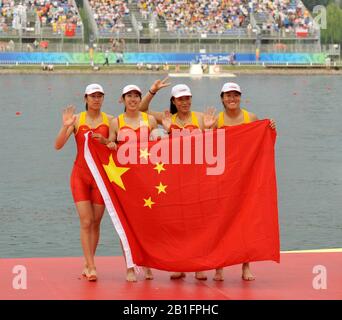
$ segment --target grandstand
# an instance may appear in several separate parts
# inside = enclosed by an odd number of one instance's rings
[[[109,28],[105,31],[98,23],[93,31],[99,41],[103,43],[107,37],[124,38],[126,43],[126,50],[136,52],[170,52],[174,51],[183,52],[253,52],[257,46],[264,52],[320,52],[320,33],[308,11],[300,0],[280,0],[272,1],[254,0],[250,1],[244,0],[176,0],[163,1],[158,0],[119,1],[113,0],[94,1],[106,4],[108,10],[117,10],[122,6],[127,9],[120,20],[123,24],[113,32]]]
[[[46,0],[2,0],[0,3],[0,36],[1,42],[0,51],[25,51],[29,52],[40,51],[53,51],[74,50],[81,44],[83,47],[84,37],[83,24],[78,9],[74,0],[56,0],[52,1]]]
[[[236,55],[238,61],[250,63],[265,61],[308,63],[324,63],[325,56],[320,43],[320,28],[300,0],[138,0],[0,0],[0,51],[18,53],[13,56],[7,55],[1,59],[7,63],[23,60],[27,63],[33,63],[52,61],[51,54],[46,61],[40,56],[23,56],[19,53],[36,52],[62,53],[66,55],[54,55],[53,63],[92,64],[104,61],[104,51],[109,53],[111,62],[138,63],[142,62],[157,63],[161,61],[175,63],[189,63],[189,61],[208,61],[208,63],[229,63],[231,57]],[[164,54],[163,58],[154,59],[157,53]],[[328,51],[338,50],[333,47]]]
[[[167,1],[157,0],[88,0],[78,1],[78,8],[74,0],[1,0],[0,5],[0,36],[2,43],[11,41],[11,46],[1,46],[1,50],[38,51],[84,51],[89,43],[84,34],[84,24],[93,42],[98,44],[100,48],[112,45],[114,39],[126,42],[124,50],[134,52],[170,52],[174,51],[191,52],[254,52],[257,46],[263,52],[320,52],[320,32],[308,11],[300,0],[278,0],[274,1],[256,0],[171,0]],[[80,6],[84,7],[86,23],[83,23],[79,13]]]

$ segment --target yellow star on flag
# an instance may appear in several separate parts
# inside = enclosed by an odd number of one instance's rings
[[[143,199],[145,202],[144,207],[149,207],[151,209],[153,204],[154,204],[156,203],[152,201],[151,196],[147,199]]]
[[[105,171],[110,181],[111,182],[113,182],[117,185],[124,190],[126,190],[122,180],[121,177],[125,172],[129,170],[129,168],[125,167],[117,167],[114,161],[113,162],[112,153],[109,158],[109,162],[108,165],[103,165]]]
[[[158,173],[159,175],[161,171],[165,171],[166,169],[162,166],[164,165],[161,161],[160,163],[156,163],[156,166],[153,168],[158,171]]]
[[[147,148],[145,149],[140,149],[140,158],[148,159],[148,156],[151,154],[147,152],[149,151],[148,150]]]
[[[158,194],[162,193],[160,192],[166,193],[165,188],[166,190],[167,185],[164,185],[160,182],[159,186],[154,187],[158,189]]]

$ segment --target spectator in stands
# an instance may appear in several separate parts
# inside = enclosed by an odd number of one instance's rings
[[[15,44],[13,40],[12,39],[8,42],[7,49],[8,47],[8,51],[12,51],[13,52],[15,48]]]
[[[27,13],[32,11],[39,17],[35,23],[35,30],[36,34],[40,34],[40,26],[50,27],[53,33],[61,33],[64,29],[66,23],[71,23],[79,26],[83,25],[80,19],[77,8],[73,6],[73,1],[59,0],[52,1],[48,0],[33,0],[18,3],[18,1],[10,0],[2,0],[0,4],[0,17],[1,15],[0,23],[4,26],[10,25],[17,30],[21,27],[26,28],[29,22]]]
[[[142,11],[147,9],[150,12],[157,12],[159,17],[165,19],[166,26],[168,31],[176,31],[183,34],[192,33],[217,33],[221,34],[225,32],[227,23],[232,26],[237,27],[241,27],[248,15],[247,9],[239,3],[242,2],[247,2],[238,0],[232,1],[227,1],[217,0],[209,3],[207,0],[192,1],[180,0],[171,0],[167,2],[155,0],[139,0],[138,5]]]
[[[26,48],[28,52],[33,52],[34,50],[31,44],[27,43]]]
[[[119,50],[122,54],[125,50],[125,46],[126,44],[124,38],[121,38],[119,42]]]
[[[89,3],[93,10],[94,14],[94,18],[97,24],[100,33],[110,33],[108,32],[119,34],[124,31],[125,26],[123,22],[123,18],[129,14],[129,9],[125,1],[113,0],[102,0],[100,1],[90,0]]]
[[[104,61],[103,66],[105,66],[105,65],[109,66],[109,51],[110,50],[106,49],[104,55],[105,59],[105,63]]]
[[[145,17],[147,13],[152,14],[156,13],[158,17],[165,20],[167,31],[172,32],[177,32],[181,34],[194,33],[212,33],[221,34],[247,26],[248,35],[251,35],[251,25],[248,20],[250,12],[263,17],[267,20],[267,17],[271,17],[264,25],[265,32],[272,32],[276,29],[271,29],[275,20],[277,28],[281,29],[286,33],[293,33],[297,27],[312,28],[312,19],[307,10],[304,9],[300,1],[296,0],[278,0],[274,1],[254,0],[216,0],[212,1],[204,0],[193,1],[185,0],[171,0],[167,1],[155,0],[139,0],[138,4],[141,14]]]
[[[39,42],[35,39],[33,43],[34,49],[37,50],[39,46]]]
[[[122,63],[124,62],[123,56],[123,53],[119,52],[116,53],[117,58],[116,63],[119,63],[117,64]]]
[[[236,64],[236,56],[235,52],[233,52],[229,55],[228,60],[229,58],[229,64],[234,65]]]

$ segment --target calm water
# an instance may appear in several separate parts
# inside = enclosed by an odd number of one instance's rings
[[[104,111],[116,115],[122,111],[122,105],[118,104],[118,97],[123,86],[132,83],[139,85],[145,92],[156,78],[156,75],[46,75],[1,75],[0,82],[1,137],[0,142],[1,157],[0,178],[0,257],[67,256],[82,255],[79,240],[79,221],[72,200],[69,187],[69,177],[75,154],[73,137],[59,153],[53,147],[55,137],[60,127],[62,107],[74,103],[79,111],[83,110],[83,91],[88,82],[102,83],[106,92]],[[277,120],[278,132],[276,155],[281,243],[281,250],[342,247],[342,165],[341,134],[342,76],[286,76],[250,75],[236,77],[243,89],[243,104],[249,110],[257,114],[259,118],[272,117]],[[171,79],[174,84],[184,82],[193,89],[193,109],[202,111],[205,106],[215,106],[221,109],[219,94],[224,79]],[[102,226],[102,232],[98,255],[121,255],[118,238],[106,213]],[[169,92],[169,87],[157,94],[152,104],[154,110],[161,110],[168,106]],[[21,116],[16,116],[17,111],[21,112]]]

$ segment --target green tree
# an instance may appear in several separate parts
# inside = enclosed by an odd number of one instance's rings
[[[330,44],[333,43],[337,43],[342,44],[342,11],[338,5],[334,2],[331,2],[327,7],[327,28],[321,30],[321,39],[322,43]]]
[[[312,12],[313,8],[318,5],[322,5],[326,7],[329,3],[330,2],[332,2],[332,0],[319,0],[321,1],[313,0],[305,0],[303,1],[302,1],[307,8]]]

